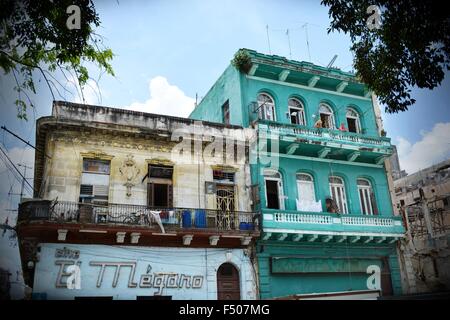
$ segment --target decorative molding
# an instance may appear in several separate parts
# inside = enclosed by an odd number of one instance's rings
[[[150,159],[147,159],[145,160],[148,164],[155,165],[174,166],[174,163],[170,160],[163,158],[154,158]]]
[[[82,152],[80,154],[82,158],[85,158],[102,160],[111,160],[115,157],[98,150],[92,150],[94,151]]]
[[[126,196],[129,197],[132,195],[131,189],[135,186],[135,181],[140,172],[140,168],[139,170],[136,165],[136,161],[133,158],[135,157],[131,154],[128,154],[125,159],[123,163],[122,167],[119,168],[119,171],[123,177],[124,175],[127,181],[123,184],[126,188]]]

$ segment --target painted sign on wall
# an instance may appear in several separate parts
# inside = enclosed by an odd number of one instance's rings
[[[71,299],[75,297],[98,296],[107,296],[116,299],[135,299],[139,296],[169,296],[173,299],[217,299],[217,289],[216,276],[218,268],[224,263],[231,262],[240,270],[240,284],[243,299],[255,299],[254,279],[250,260],[244,254],[242,249],[219,249],[146,247],[113,246],[99,245],[75,245],[41,244],[40,259],[36,266],[34,288],[34,293],[45,293],[48,299]]]

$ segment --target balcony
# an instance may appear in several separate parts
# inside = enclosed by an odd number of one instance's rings
[[[274,135],[279,136],[280,144],[280,153],[285,153],[291,155],[297,154],[322,158],[332,155],[339,160],[352,161],[372,162],[376,164],[381,164],[384,160],[384,158],[392,154],[392,148],[389,138],[383,137],[368,136],[364,134],[360,134],[322,128],[312,128],[304,126],[292,124],[285,124],[264,120],[258,120],[258,127],[259,131],[266,131],[269,136]]]
[[[227,212],[217,210],[190,208],[156,208],[138,205],[114,204],[102,205],[61,201],[39,200],[30,200],[19,205],[18,226],[23,230],[35,228],[35,232],[30,233],[39,235],[38,230],[58,230],[58,240],[60,240],[60,230],[73,230],[72,234],[87,233],[97,234],[101,233],[117,235],[116,243],[123,243],[123,236],[119,242],[119,235],[129,234],[132,239],[133,234],[141,236],[178,236],[183,238],[183,244],[189,244],[193,237],[209,239],[210,245],[216,245],[220,237],[241,239],[241,245],[245,245],[254,237],[259,235],[258,215],[252,212],[241,212],[237,211]]]
[[[393,243],[404,236],[405,231],[402,222],[401,217],[389,217],[360,215],[300,212],[296,211],[265,209],[262,214],[263,236],[264,240],[304,241],[309,242],[335,242],[339,243],[343,242],[356,243]]]

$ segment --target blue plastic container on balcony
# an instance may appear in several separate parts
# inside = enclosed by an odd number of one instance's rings
[[[198,228],[206,228],[206,214],[205,210],[196,210],[195,213],[195,226]]]
[[[192,223],[191,214],[190,210],[184,210],[182,214],[182,224],[183,228],[191,228]]]
[[[247,224],[247,230],[254,230],[255,226],[254,227],[254,223],[250,223],[252,222],[248,223]]]
[[[239,227],[240,230],[248,230],[248,223],[244,222],[240,222]]]

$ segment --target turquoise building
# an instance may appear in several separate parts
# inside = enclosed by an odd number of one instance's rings
[[[374,292],[383,295],[401,295],[401,281],[396,246],[404,231],[401,218],[394,215],[384,161],[392,152],[390,139],[384,136],[371,93],[353,74],[304,62],[292,61],[280,56],[266,55],[247,49],[241,49],[227,68],[191,114],[190,118],[254,128],[258,134],[257,142],[251,149],[251,165],[253,208],[261,213],[262,233],[256,247],[259,275],[259,290],[261,299],[330,294],[362,294]]]

